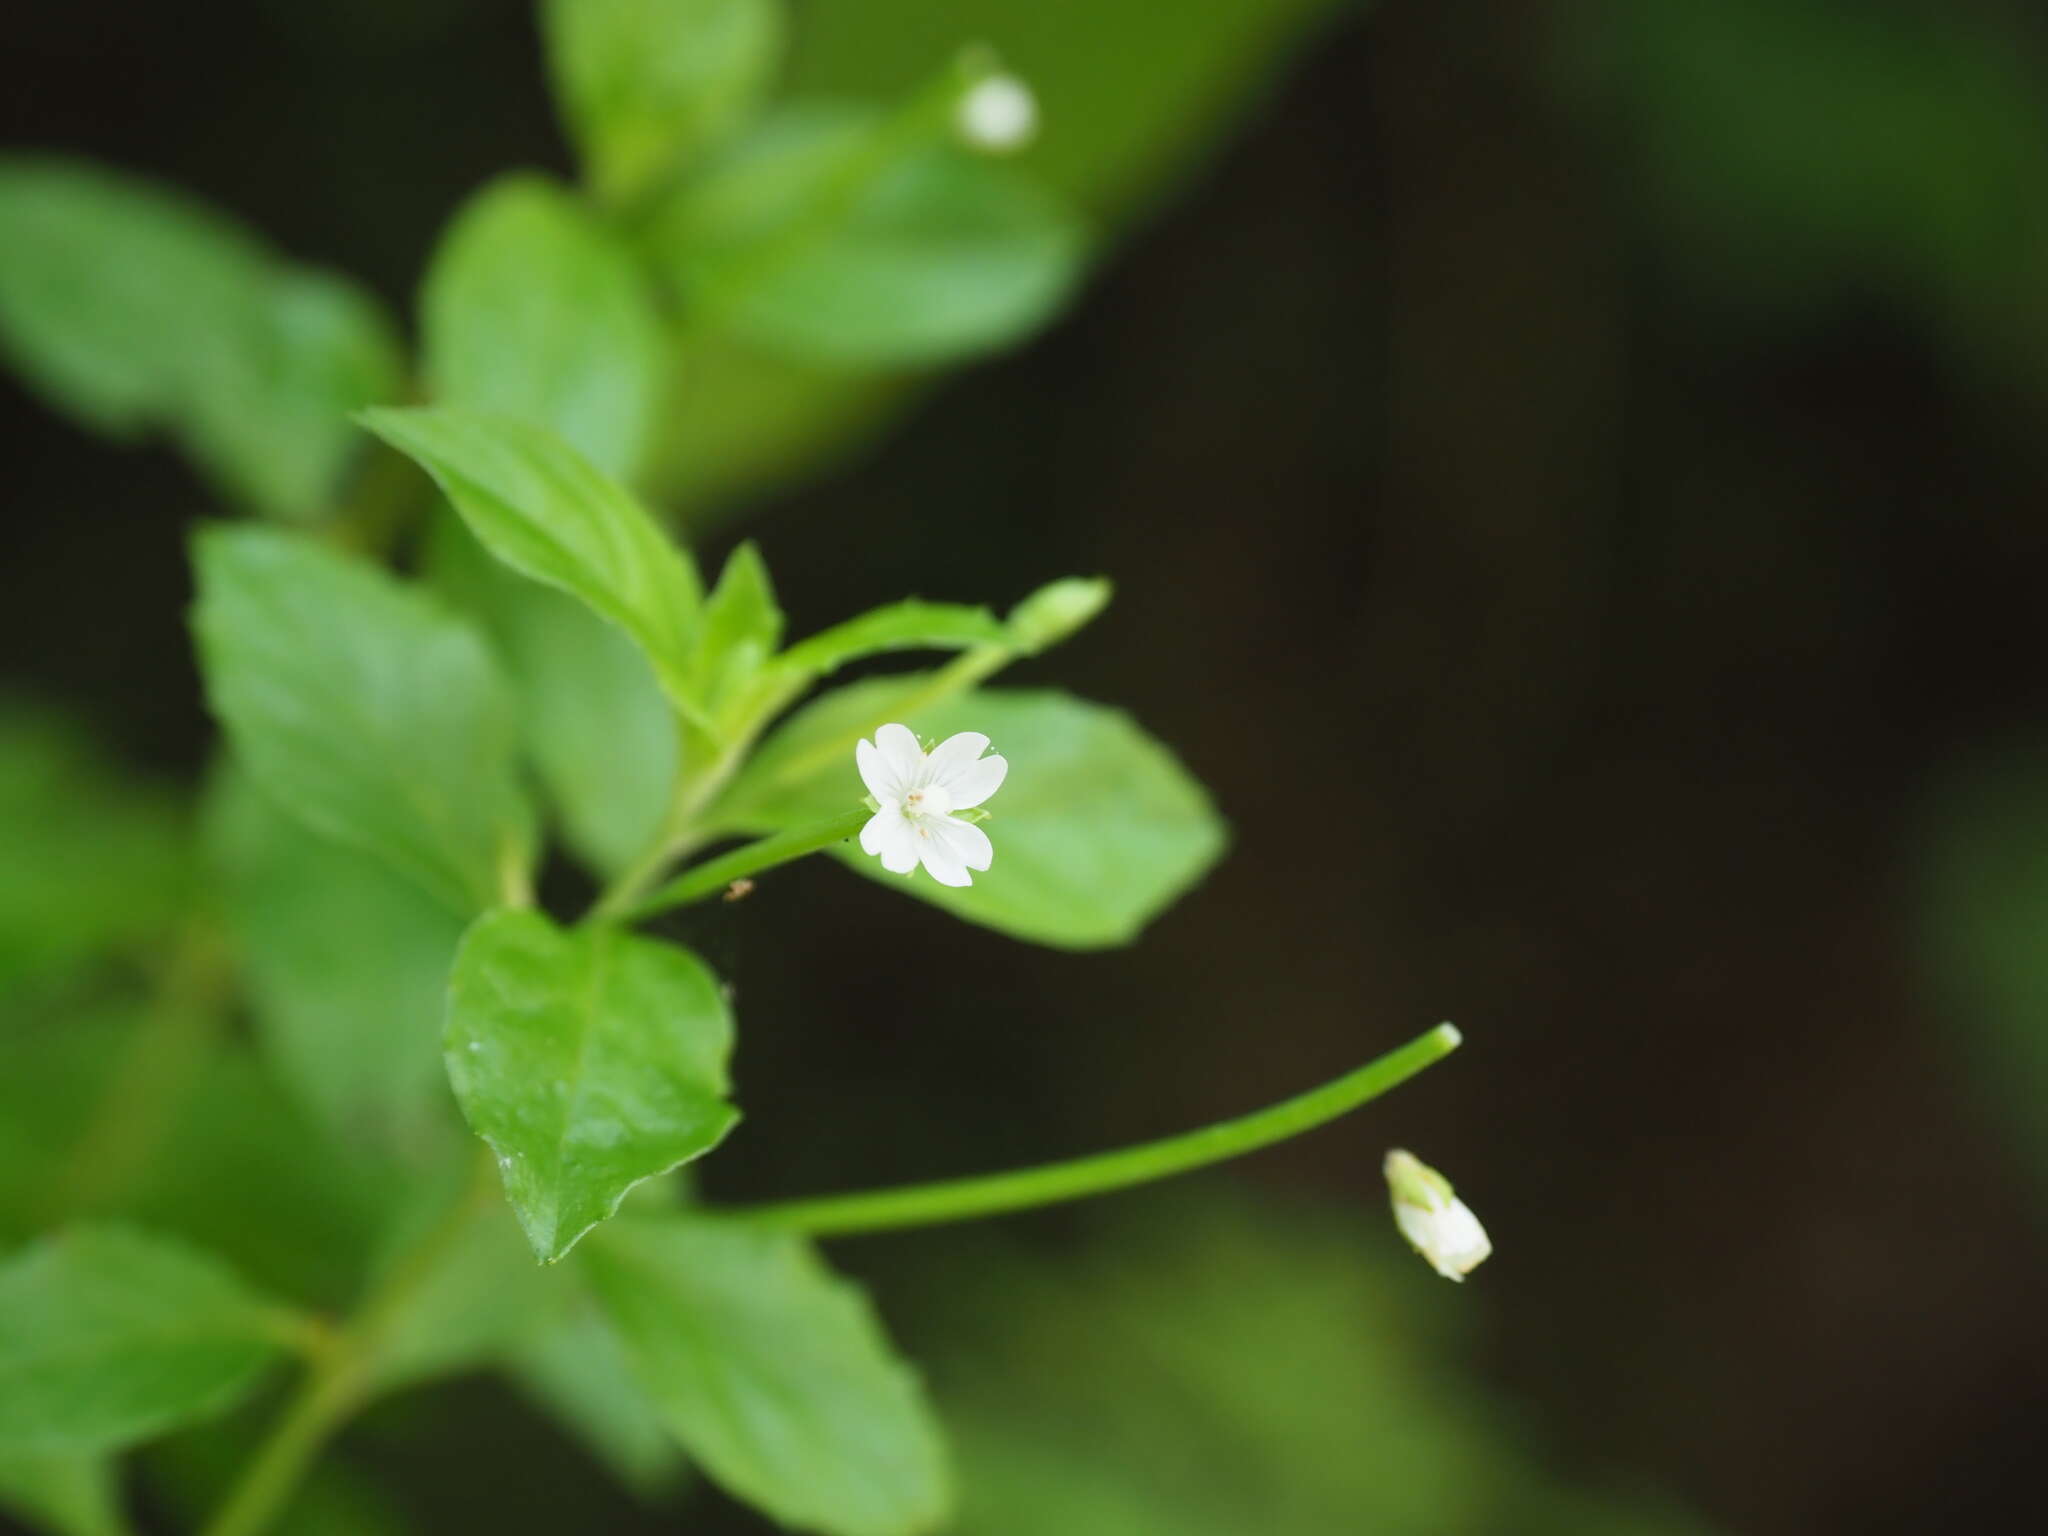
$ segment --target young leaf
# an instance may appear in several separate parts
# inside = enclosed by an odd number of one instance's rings
[[[430,582],[481,624],[491,639],[520,701],[520,722],[527,750],[570,849],[601,874],[614,875],[650,845],[665,814],[680,762],[675,719],[642,651],[621,631],[563,592],[527,579],[491,558],[451,512],[432,524],[426,564]]]
[[[129,437],[154,428],[171,431],[230,492],[270,515],[297,519],[323,510],[354,443],[347,413],[396,393],[402,373],[394,330],[373,300],[340,278],[282,263],[247,231],[183,195],[83,162],[44,156],[7,156],[0,169],[0,341],[27,378],[56,405],[103,432]]]
[[[109,1458],[86,1453],[57,1453],[0,1455],[0,1503],[41,1528],[66,1536],[126,1536],[128,1527],[121,1512],[114,1466]]]
[[[412,884],[358,851],[317,836],[268,801],[245,776],[228,766],[211,789],[207,834],[250,990],[259,1043],[282,1081],[346,1143],[415,1151],[446,1115],[439,1055],[447,981],[463,924]]]
[[[750,540],[735,548],[705,604],[694,658],[697,694],[714,717],[743,696],[746,688],[768,662],[780,640],[784,619],[775,597],[767,568],[755,545]]]
[[[121,1226],[81,1228],[37,1243],[0,1264],[0,1454],[93,1452],[124,1446],[221,1409],[243,1394],[286,1336],[291,1322],[216,1259],[172,1239]]]
[[[709,1151],[739,1118],[726,1099],[733,1025],[716,979],[695,956],[680,948],[597,926],[564,931],[531,911],[502,911],[481,918],[462,943],[451,985],[445,1044],[448,1073],[468,1122],[498,1155],[506,1192],[540,1260],[556,1262],[593,1226],[611,1216],[631,1187]]]
[[[648,1500],[670,1491],[683,1474],[686,1463],[631,1368],[616,1333],[590,1298],[579,1293],[566,1308],[529,1330],[514,1344],[505,1366],[518,1390],[575,1436],[633,1492]]]
[[[993,350],[1020,339],[1042,324],[1069,294],[1084,247],[1077,223],[1050,196],[1011,170],[947,145],[898,144],[887,123],[868,113],[814,106],[780,112],[667,202],[653,230],[651,252],[696,317],[798,358],[865,367],[935,364]]]
[[[429,395],[440,402],[511,416],[556,433],[604,471],[629,481],[638,471],[659,406],[667,364],[662,324],[639,269],[627,249],[572,196],[537,174],[502,175],[473,197],[452,221],[430,263],[421,296],[424,367]]]
[[[637,640],[673,703],[693,710],[692,650],[701,587],[690,559],[630,494],[551,432],[512,419],[449,407],[365,412],[365,425],[431,473],[482,545],[515,571],[569,593]]]
[[[881,607],[831,627],[788,647],[777,664],[806,680],[826,675],[855,660],[879,653],[909,649],[962,649],[985,644],[1004,645],[1011,637],[1008,627],[985,607],[929,602],[914,598]]]
[[[852,744],[883,722],[900,719],[922,737],[941,739],[965,729],[984,733],[1010,762],[1008,777],[988,806],[994,865],[968,888],[950,889],[920,875],[893,876],[851,843],[833,851],[860,872],[963,917],[1020,938],[1064,948],[1089,949],[1124,943],[1202,876],[1224,847],[1225,831],[1206,794],[1171,754],[1123,713],[1058,692],[979,690],[903,712],[923,679],[916,676],[867,680],[822,696],[771,736],[729,792],[722,813],[752,831],[773,832],[822,820],[860,798]]]
[[[621,204],[650,189],[753,112],[769,84],[782,45],[784,16],[781,0],[546,0],[542,13],[555,92],[562,115],[600,199]]]
[[[421,592],[307,539],[253,528],[214,527],[195,540],[199,595],[194,620],[210,702],[257,787],[319,834],[374,855],[462,915],[495,904],[508,881],[523,881],[531,833],[514,777],[515,753],[510,702],[484,644],[472,629]]]
[[[681,1215],[619,1222],[593,1243],[586,1262],[594,1286],[652,1402],[686,1451],[727,1490],[792,1528],[838,1536],[913,1536],[939,1526],[949,1505],[948,1478],[939,1430],[917,1379],[896,1356],[862,1293],[830,1272],[803,1239],[730,1221]]]

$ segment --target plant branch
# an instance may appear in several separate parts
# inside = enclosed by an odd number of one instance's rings
[[[710,897],[734,881],[800,858],[857,835],[872,813],[862,808],[818,823],[765,837],[688,869],[659,890],[625,910],[624,921],[638,921],[668,909]]]
[[[730,1209],[733,1217],[822,1236],[895,1230],[1013,1212],[1107,1193],[1186,1172],[1282,1141],[1328,1122],[1384,1094],[1449,1054],[1462,1042],[1456,1027],[1446,1023],[1328,1084],[1254,1113],[1178,1136],[1074,1160],[977,1177]]]

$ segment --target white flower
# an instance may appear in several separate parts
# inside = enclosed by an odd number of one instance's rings
[[[1022,148],[1035,136],[1038,118],[1036,99],[1027,84],[1015,76],[998,74],[985,78],[972,87],[959,102],[956,117],[957,129],[971,147],[1002,154]]]
[[[1411,1245],[1443,1276],[1457,1282],[1491,1255],[1491,1243],[1477,1218],[1463,1202],[1457,1199],[1448,1180],[1408,1152],[1396,1149],[1387,1154],[1384,1166],[1398,1228]]]
[[[988,870],[992,860],[992,843],[978,826],[951,813],[978,806],[996,791],[1004,779],[1008,764],[1002,756],[982,757],[990,738],[975,732],[958,733],[925,753],[904,724],[880,726],[872,743],[862,739],[855,748],[859,772],[879,808],[859,834],[863,851],[880,857],[884,869],[908,876],[920,862],[939,883],[960,888],[973,884],[968,870]]]

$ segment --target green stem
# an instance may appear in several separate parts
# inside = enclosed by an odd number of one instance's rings
[[[494,1188],[493,1165],[487,1149],[480,1146],[473,1175],[439,1222],[393,1263],[346,1327],[327,1341],[297,1393],[208,1525],[203,1536],[258,1536],[280,1516],[327,1440],[374,1396],[380,1352],[393,1329],[430,1281],[449,1250],[460,1240]]]
[[[839,1235],[901,1229],[1017,1211],[1102,1194],[1186,1172],[1282,1141],[1343,1115],[1399,1085],[1456,1049],[1462,1037],[1448,1022],[1341,1078],[1258,1112],[1170,1138],[1071,1161],[970,1178],[732,1209],[729,1215],[815,1235]]]
[[[709,897],[738,880],[818,851],[858,834],[872,813],[864,808],[812,825],[768,836],[686,870],[664,887],[636,903],[622,915],[626,922],[638,921],[665,910]]]

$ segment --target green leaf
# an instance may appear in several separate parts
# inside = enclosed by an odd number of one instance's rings
[[[698,319],[795,357],[867,367],[933,364],[987,352],[1022,339],[1051,316],[1073,287],[1084,245],[1077,223],[1054,199],[1015,172],[947,144],[900,145],[888,122],[858,111],[811,106],[778,114],[668,202],[652,231],[652,253]]]
[[[510,416],[555,433],[606,472],[630,480],[640,467],[661,403],[667,363],[662,325],[648,288],[629,251],[570,194],[537,174],[514,174],[498,177],[469,201],[450,225],[431,261],[422,291],[423,364],[429,393],[436,401]]]
[[[81,1228],[37,1243],[0,1264],[0,1453],[90,1452],[126,1445],[219,1410],[247,1391],[290,1327],[290,1319],[255,1294],[218,1260],[173,1239],[123,1227]]]
[[[0,1504],[59,1536],[124,1536],[128,1529],[119,1503],[118,1484],[111,1461],[88,1453],[0,1454]]]
[[[463,942],[452,981],[445,1043],[448,1072],[468,1122],[498,1155],[507,1194],[536,1253],[545,1262],[557,1261],[593,1226],[609,1217],[632,1187],[704,1153],[720,1141],[739,1118],[726,1100],[733,1025],[716,979],[695,956],[680,948],[597,926],[562,931],[534,911],[500,911],[481,918]]]
[[[433,524],[427,560],[431,582],[480,623],[493,642],[520,703],[520,723],[528,752],[570,849],[599,873],[614,875],[650,846],[665,814],[680,762],[675,719],[642,651],[626,635],[562,592],[527,579],[491,558],[455,516],[448,513]]]
[[[684,1449],[723,1487],[791,1528],[840,1536],[909,1536],[936,1528],[948,1513],[949,1489],[941,1436],[916,1377],[896,1356],[862,1293],[830,1272],[803,1239],[728,1221],[678,1216],[619,1222],[591,1246],[586,1269],[642,1383]]]
[[[128,780],[83,732],[58,714],[22,702],[0,698],[0,907],[0,997],[37,982],[52,984],[105,951],[143,941],[170,928],[184,913],[190,890],[182,816],[172,799],[155,785]]]
[[[303,518],[325,509],[353,447],[348,412],[397,393],[402,370],[394,331],[379,307],[355,286],[325,273],[285,265],[244,229],[181,194],[83,162],[44,156],[9,156],[0,167],[0,338],[18,368],[50,401],[100,431],[130,437],[152,429],[169,430],[231,494],[272,516]]]
[[[705,604],[694,658],[697,694],[714,719],[725,720],[730,711],[745,704],[749,687],[773,655],[785,624],[766,566],[751,540],[735,548]]]
[[[647,1500],[669,1492],[684,1474],[685,1462],[632,1370],[615,1331],[589,1298],[579,1294],[566,1309],[526,1333],[513,1347],[505,1364],[518,1390],[586,1446],[626,1487]]]
[[[931,602],[913,598],[875,609],[820,632],[792,645],[779,660],[779,665],[807,679],[824,676],[853,661],[876,654],[907,649],[965,649],[981,644],[1002,645],[1011,639],[1009,628],[985,607]]]
[[[807,824],[846,810],[862,793],[852,746],[882,723],[899,719],[925,738],[942,739],[966,729],[985,733],[1009,763],[1008,778],[987,805],[994,863],[966,889],[945,888],[921,874],[894,876],[850,843],[833,852],[871,878],[1012,936],[1064,948],[1087,949],[1124,943],[1203,875],[1225,846],[1225,830],[1203,789],[1165,748],[1119,711],[1057,692],[979,690],[904,712],[925,679],[916,675],[864,681],[825,695],[773,733],[731,789],[717,817],[752,831],[771,832]]]
[[[625,202],[656,185],[755,111],[770,82],[783,42],[784,12],[779,0],[546,0],[542,13],[556,98],[598,196],[609,203]]]
[[[701,586],[690,558],[627,492],[552,433],[505,417],[439,407],[366,412],[363,419],[374,432],[415,460],[434,477],[476,537],[492,554],[521,574],[567,592],[635,638],[672,701],[693,710],[692,651]]]
[[[213,787],[207,831],[251,995],[259,1041],[279,1076],[343,1141],[418,1151],[446,1114],[439,1045],[447,982],[463,924],[419,889],[360,852],[315,835],[270,802],[244,776],[229,769]]]
[[[199,594],[194,620],[210,702],[257,787],[319,834],[376,856],[460,914],[493,905],[508,882],[523,881],[531,834],[515,780],[511,705],[485,646],[473,630],[422,592],[307,539],[259,529],[215,527],[195,539]]]

